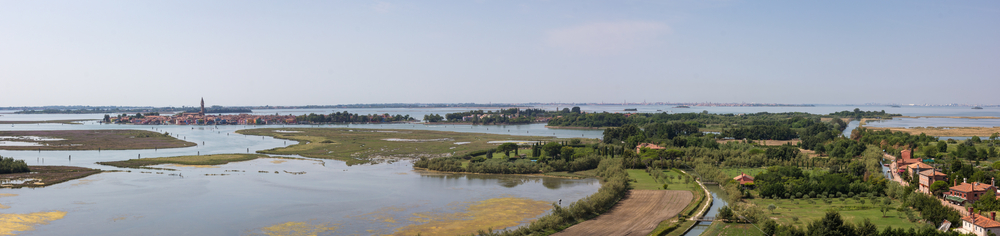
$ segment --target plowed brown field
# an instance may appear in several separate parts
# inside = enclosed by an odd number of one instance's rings
[[[649,234],[662,221],[675,216],[687,206],[693,200],[693,195],[690,191],[676,190],[631,190],[626,197],[617,203],[610,211],[595,218],[573,226],[553,235],[558,236],[585,235],[635,235],[644,236]]]

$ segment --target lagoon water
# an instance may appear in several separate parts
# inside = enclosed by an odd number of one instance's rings
[[[17,194],[0,198],[0,203],[11,208],[0,210],[0,214],[22,214],[46,211],[66,211],[66,217],[19,234],[28,235],[241,235],[262,233],[261,228],[288,222],[304,222],[315,225],[336,226],[336,231],[328,231],[319,235],[390,234],[407,225],[426,223],[417,215],[438,214],[463,211],[462,206],[485,200],[504,197],[520,198],[554,203],[561,199],[567,204],[594,193],[600,186],[596,179],[572,179],[526,176],[448,174],[415,171],[409,161],[368,165],[348,166],[342,161],[302,158],[302,160],[264,159],[226,164],[210,168],[164,166],[178,171],[138,170],[98,174],[44,188],[0,189],[0,193]],[[294,144],[290,141],[268,137],[239,135],[233,131],[255,127],[233,126],[162,126],[107,125],[88,122],[83,125],[40,124],[0,126],[0,130],[137,129],[164,132],[198,144],[193,147],[151,150],[79,151],[0,151],[0,155],[25,160],[31,165],[68,165],[111,170],[129,170],[99,165],[94,162],[199,154],[242,153]],[[359,128],[404,128],[370,125],[350,125]],[[4,115],[8,120],[16,115]],[[287,172],[306,172],[297,175]]]
[[[499,197],[510,197],[549,202],[565,201],[564,205],[596,192],[600,183],[594,179],[577,180],[526,176],[443,174],[414,171],[409,161],[368,165],[347,166],[341,161],[303,158],[299,160],[260,159],[223,165],[216,168],[171,167],[177,171],[157,171],[137,170],[103,173],[44,188],[0,189],[0,193],[17,195],[0,197],[0,204],[11,208],[0,210],[0,214],[65,211],[65,217],[37,227],[32,231],[17,232],[23,235],[234,235],[261,234],[262,228],[289,222],[303,222],[307,225],[336,226],[336,231],[325,231],[319,235],[388,234],[410,224],[424,224],[417,215],[438,214],[461,211],[469,204]],[[602,130],[547,129],[543,124],[515,125],[454,125],[382,124],[258,126],[168,126],[104,125],[87,121],[84,125],[38,124],[0,125],[0,130],[48,130],[135,129],[166,132],[199,145],[193,147],[151,150],[85,151],[0,151],[0,156],[22,159],[33,165],[68,165],[113,170],[126,170],[94,163],[101,161],[202,154],[241,153],[290,145],[295,141],[236,134],[235,130],[266,127],[341,127],[385,129],[411,129],[541,136],[600,138]],[[800,111],[821,114],[854,109],[854,106],[783,107],[695,107],[684,109],[649,106],[627,106],[643,112],[682,112],[739,113]],[[880,110],[912,116],[1000,116],[997,109],[972,110],[967,108],[935,107],[913,107],[893,108],[880,107],[858,107],[864,110]],[[0,120],[43,120],[100,119],[104,114],[50,114],[22,115],[0,110]],[[440,109],[336,109],[361,114],[408,114],[419,119],[425,114],[439,114],[469,110],[465,108]],[[254,110],[260,114],[328,114],[335,109],[313,109],[309,110]],[[603,106],[582,106],[584,111],[617,112],[627,107]],[[713,196],[716,200],[712,211],[725,204],[721,197]],[[961,119],[942,119],[933,122],[966,122]],[[892,127],[895,120],[877,124]],[[698,227],[687,235],[697,235]],[[298,175],[287,172],[306,172]],[[851,130],[858,122],[851,122]]]

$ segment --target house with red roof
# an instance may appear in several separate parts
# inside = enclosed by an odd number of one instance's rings
[[[916,159],[912,158],[912,150],[903,150],[901,153],[901,157],[896,159],[893,164],[893,168],[900,174],[907,173],[909,165],[917,163],[922,163],[922,159]]]
[[[944,194],[946,200],[958,205],[962,205],[968,203],[973,203],[978,200],[980,196],[981,196],[989,191],[996,192],[996,187],[993,185],[995,181],[989,185],[977,182],[969,183],[964,182],[960,184],[955,183],[955,186],[951,187],[949,192]]]
[[[741,185],[753,184],[754,182],[754,178],[751,176],[744,174],[746,173],[742,173],[738,176],[733,178],[735,181]]]
[[[961,230],[980,236],[985,236],[992,232],[995,235],[1000,234],[1000,222],[996,221],[996,212],[991,212],[989,217],[974,213],[972,213],[974,209],[970,208],[969,210],[970,214],[962,218],[963,223]]]
[[[642,143],[636,146],[636,153],[641,153],[641,149],[644,148],[655,149],[662,150],[666,148],[654,144],[648,143]]]
[[[928,189],[930,185],[937,181],[947,181],[947,175],[932,168],[928,170],[924,170],[919,172],[919,185],[918,187],[919,191],[929,194],[932,192]]]

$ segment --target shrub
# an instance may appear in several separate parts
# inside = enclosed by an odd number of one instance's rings
[[[0,174],[31,172],[28,167],[24,160],[15,160],[10,157],[4,157],[0,156]]]

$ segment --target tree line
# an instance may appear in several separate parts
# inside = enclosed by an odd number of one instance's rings
[[[296,116],[296,121],[303,121],[313,123],[345,123],[368,122],[374,123],[393,122],[413,121],[416,120],[408,115],[391,115],[387,113],[381,115],[375,114],[361,115],[348,112],[337,112],[325,115],[312,113],[305,115]]]

